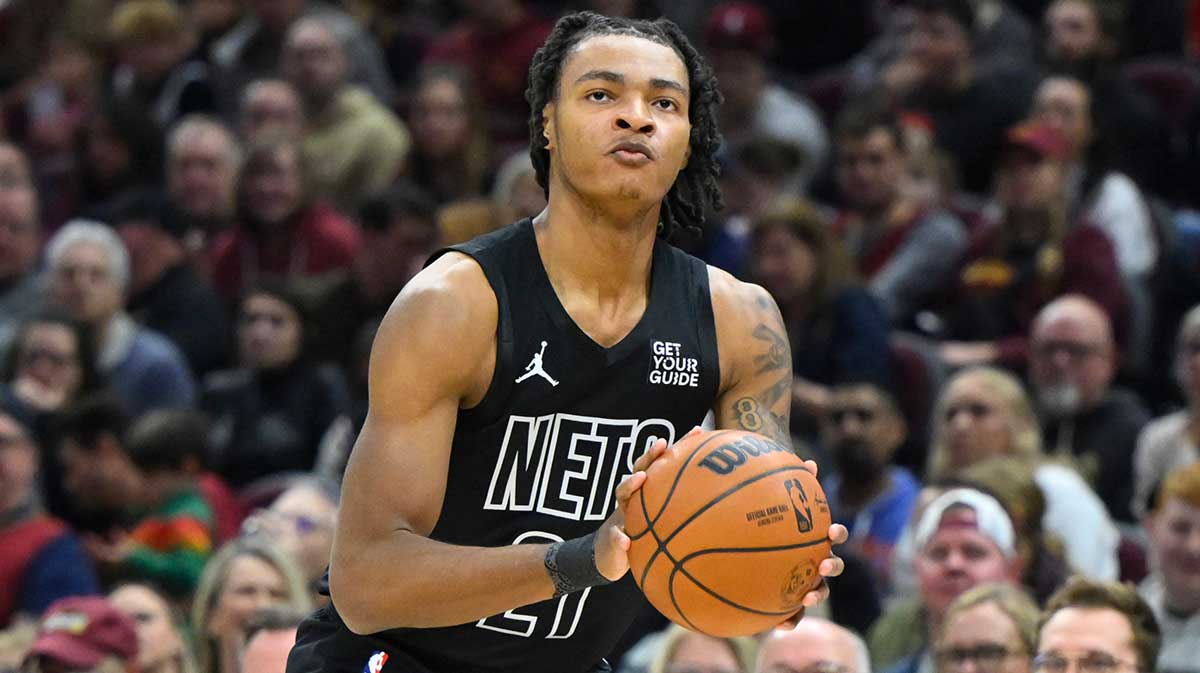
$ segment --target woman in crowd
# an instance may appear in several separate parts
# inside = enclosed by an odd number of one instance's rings
[[[1150,500],[1159,483],[1172,470],[1200,460],[1200,448],[1197,443],[1200,438],[1200,306],[1196,306],[1185,315],[1178,330],[1173,371],[1177,383],[1185,395],[1188,407],[1157,419],[1147,425],[1140,433],[1134,455],[1134,494],[1131,509],[1138,518],[1144,517],[1150,504]]]
[[[1044,461],[1039,427],[1028,396],[1018,380],[1004,371],[987,367],[976,367],[961,371],[947,382],[937,402],[931,423],[932,437],[928,473],[930,479],[960,476],[967,469],[990,458],[1009,456],[1020,458],[1030,465],[1046,503],[1045,529],[1065,542],[1067,560],[1072,568],[1092,577],[1110,579],[1117,578],[1116,550],[1119,544],[1119,535],[1099,498],[1073,469],[1063,465]]]
[[[971,670],[993,673],[1030,673],[1035,652],[1040,613],[1036,604],[1019,588],[1002,584],[986,584],[971,589],[960,596],[949,606],[935,644],[934,657],[937,673],[957,673],[968,669],[968,663],[972,664]]]
[[[290,558],[273,546],[256,539],[240,538],[226,545],[211,558],[202,575],[193,601],[192,626],[196,635],[199,673],[239,673],[238,659],[245,640],[245,629],[249,620],[260,607],[281,606],[302,610],[311,609],[309,595],[301,573]]]
[[[299,294],[285,281],[265,278],[245,294],[239,308],[236,336],[240,367],[215,373],[206,378],[199,405],[213,418],[213,454],[210,466],[236,488],[241,488],[262,477],[288,471],[312,471],[317,464],[323,439],[335,420],[350,413],[349,395],[341,371],[331,366],[317,366],[306,357],[307,308]]]
[[[659,637],[656,653],[646,673],[748,673],[753,670],[754,645],[751,638],[718,638],[690,631],[672,623]]]
[[[484,196],[492,161],[486,125],[482,117],[483,108],[479,103],[473,83],[464,71],[448,67],[437,67],[423,71],[416,88],[409,123],[413,133],[414,145],[407,164],[406,175],[441,204],[456,200]]]
[[[844,253],[830,237],[828,222],[814,207],[806,203],[796,202],[761,217],[753,224],[751,276],[772,294],[778,304],[786,325],[792,353],[794,374],[792,424],[793,434],[810,439],[816,437],[818,423],[828,404],[831,383],[846,380],[871,380],[889,383],[891,363],[887,318],[880,305],[864,287],[853,279]]]
[[[148,584],[137,582],[120,584],[110,592],[109,599],[118,610],[126,614],[135,622],[139,646],[138,665],[139,673],[197,673],[195,661],[185,634],[186,627],[180,614],[160,590]]]
[[[360,245],[358,230],[351,222],[325,203],[312,200],[303,156],[298,140],[280,132],[272,132],[254,141],[247,150],[238,183],[238,223],[232,230],[224,232],[214,241],[212,252],[212,276],[214,287],[231,303],[237,300],[243,290],[264,275],[295,277],[312,275],[349,266]]]

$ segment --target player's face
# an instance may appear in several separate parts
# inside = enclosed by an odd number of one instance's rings
[[[563,65],[557,98],[543,110],[551,162],[551,181],[588,202],[624,202],[639,205],[658,204],[670,189],[688,157],[690,132],[688,74],[681,59],[672,48],[636,36],[603,36],[588,39],[576,46]]]

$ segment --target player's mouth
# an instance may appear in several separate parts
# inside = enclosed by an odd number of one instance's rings
[[[612,148],[609,153],[612,156],[621,164],[634,167],[646,165],[655,159],[653,150],[647,145],[643,143],[635,141],[623,141]]]

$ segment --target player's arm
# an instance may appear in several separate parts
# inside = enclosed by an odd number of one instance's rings
[[[542,552],[532,545],[489,549],[452,546],[428,540],[442,507],[453,434],[460,404],[467,403],[480,385],[482,367],[490,374],[494,360],[495,301],[477,264],[464,257],[449,254],[413,279],[390,308],[375,337],[370,360],[368,416],[347,464],[330,566],[330,594],[348,628],[361,634],[403,626],[436,626],[460,623],[549,597],[554,589],[542,565]]]
[[[739,281],[725,272],[710,267],[709,276],[721,372],[721,385],[714,411],[717,428],[750,431],[765,435],[787,446],[792,445],[789,427],[792,381],[792,358],[786,330],[776,302],[762,287]],[[842,560],[834,556],[821,561],[819,573],[826,577],[839,575],[844,567]],[[804,605],[811,606],[828,596],[828,588],[823,584],[805,596]],[[834,523],[829,529],[829,539],[837,545],[848,538],[846,527]],[[805,462],[816,475],[817,465],[810,460]]]

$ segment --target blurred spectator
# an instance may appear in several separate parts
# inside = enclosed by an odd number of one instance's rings
[[[213,547],[213,512],[199,491],[193,463],[205,449],[206,423],[193,412],[182,410],[157,410],[139,418],[125,434],[120,432],[123,411],[111,400],[95,398],[81,402],[65,411],[61,419],[60,450],[65,469],[64,484],[78,501],[121,512],[125,525],[105,535],[89,535],[84,542],[90,554],[110,577],[148,580],[158,584],[178,598],[189,596]]]
[[[55,599],[96,593],[99,588],[97,577],[80,541],[64,522],[43,512],[39,504],[38,480],[40,451],[30,431],[18,418],[7,411],[0,411],[0,548],[5,549],[0,565],[0,629],[8,628],[16,619],[37,619]]]
[[[1055,0],[1045,11],[1043,52],[1051,72],[1072,76],[1087,84],[1095,111],[1097,136],[1112,149],[1113,168],[1127,174],[1140,184],[1154,191],[1161,191],[1171,184],[1170,178],[1162,175],[1162,155],[1169,149],[1161,129],[1163,124],[1153,102],[1122,76],[1118,59],[1121,3],[1098,0]],[[1138,15],[1147,1],[1137,2]]]
[[[1200,461],[1200,448],[1196,445],[1200,436],[1200,345],[1200,306],[1195,306],[1185,315],[1179,327],[1172,370],[1175,382],[1185,393],[1187,407],[1154,420],[1146,425],[1139,434],[1133,456],[1133,472],[1134,490],[1131,511],[1140,520],[1152,504],[1151,497],[1165,476],[1175,469]]]
[[[735,154],[741,145],[756,139],[768,138],[785,145],[797,156],[796,168],[786,181],[788,192],[795,196],[803,195],[814,175],[825,166],[829,153],[829,140],[820,115],[810,103],[772,80],[769,71],[768,57],[772,48],[771,17],[758,4],[747,2],[726,2],[712,9],[705,31],[705,42],[713,68],[725,99],[720,112],[721,130],[728,151]]]
[[[491,166],[491,143],[488,137],[483,105],[477,96],[474,82],[466,72],[448,67],[433,67],[423,71],[416,87],[409,122],[413,132],[413,151],[409,153],[405,175],[442,204],[457,199],[476,197],[484,194]]]
[[[126,101],[149,113],[160,129],[165,129],[178,119],[189,114],[215,111],[216,102],[208,67],[204,62],[192,59],[195,37],[181,9],[171,0],[124,0],[115,9],[108,28],[118,57],[109,82],[109,96]]]
[[[547,204],[546,195],[536,180],[536,173],[528,152],[520,151],[513,154],[497,168],[496,177],[491,196],[494,203],[513,213],[514,218],[533,218],[545,209]]]
[[[78,220],[66,225],[45,245],[52,303],[87,325],[95,334],[98,365],[114,391],[135,416],[153,408],[189,405],[194,399],[195,385],[184,358],[175,346],[161,335],[137,324],[123,309],[123,295],[129,290],[130,270],[128,254],[120,239],[110,227],[97,222]]]
[[[5,366],[0,374],[6,387],[0,397],[16,404],[26,415],[52,414],[80,396],[96,392],[104,385],[97,368],[93,337],[89,328],[62,312],[54,309],[40,309],[24,320],[17,329],[7,354]]]
[[[1069,467],[1043,459],[1041,432],[1031,401],[1018,380],[1008,372],[984,367],[974,367],[959,372],[946,383],[935,406],[928,474],[934,480],[965,473],[974,466],[1003,457],[1012,457],[1030,468],[1041,491],[1037,496],[1044,499],[1044,515],[1034,522],[1027,505],[1021,505],[1030,527],[1041,527],[1062,540],[1070,567],[1096,579],[1116,579],[1118,574],[1117,555],[1120,535],[1108,515],[1105,505],[1076,471]]]
[[[246,644],[242,657],[240,673],[284,673],[289,653],[296,639],[297,626],[307,616],[298,610],[278,608],[263,608],[255,612],[247,625]]]
[[[208,282],[197,274],[189,260],[186,239],[189,233],[189,222],[159,194],[140,193],[116,205],[109,219],[128,250],[131,271],[127,305],[130,315],[141,324],[166,337],[181,350],[197,378],[226,364],[229,348],[226,316],[222,301]]]
[[[421,268],[440,243],[433,203],[426,194],[408,182],[402,182],[367,199],[358,212],[358,221],[361,227],[363,246],[350,268],[333,272],[322,279],[323,289],[314,316],[316,320],[314,356],[317,360],[349,364],[356,337],[366,324],[381,319],[402,288]]]
[[[294,560],[311,587],[316,587],[329,565],[340,494],[340,487],[336,480],[309,476],[295,479],[267,508],[252,513],[244,523],[244,534],[263,536],[269,543],[285,552]]]
[[[1124,324],[1127,304],[1124,287],[1110,241],[1102,231],[1087,223],[1072,224],[1065,211],[1065,138],[1053,127],[1029,123],[1018,125],[1008,132],[997,181],[996,198],[1001,213],[997,222],[981,232],[961,273],[946,329],[947,336],[956,340],[941,345],[942,360],[953,366],[996,363],[1018,371],[1027,363],[1030,327],[1037,311],[1057,296],[1075,292],[1094,299],[1117,325]]]
[[[1072,295],[1055,300],[1039,313],[1032,330],[1029,374],[1043,425],[1043,434],[1048,454],[1079,461],[1080,470],[1104,500],[1113,518],[1127,523],[1133,520],[1130,508],[1133,492],[1133,456],[1138,435],[1150,419],[1148,412],[1133,392],[1112,385],[1116,369],[1116,354],[1110,321],[1101,308],[1086,298]]]
[[[229,111],[247,83],[259,79],[277,76],[285,36],[293,23],[303,17],[317,17],[330,26],[347,49],[352,80],[363,84],[385,105],[392,103],[395,92],[381,52],[377,44],[352,17],[332,4],[317,0],[251,0],[245,4],[249,11],[240,21],[212,46],[211,59],[220,74],[222,93]]]
[[[718,638],[687,630],[677,625],[670,625],[659,639],[658,650],[646,673],[686,673],[699,670],[708,673],[749,673],[752,665],[751,641],[744,638]]]
[[[199,673],[240,673],[239,657],[246,643],[246,628],[258,609],[276,606],[306,611],[311,608],[306,588],[301,574],[287,555],[262,541],[251,539],[239,539],[221,548],[207,564],[193,601],[191,625],[196,634]]]
[[[138,665],[138,638],[133,620],[121,612],[105,597],[67,597],[50,606],[42,618],[37,637],[22,670],[40,671],[47,673],[140,673]]]
[[[932,656],[928,649],[942,625],[949,604],[967,590],[990,581],[1017,584],[1020,572],[1013,527],[1009,516],[995,498],[973,489],[960,488],[947,491],[932,502],[922,514],[915,530],[915,546],[918,551],[914,563],[920,588],[920,599],[897,603],[872,627],[868,641],[876,670],[919,670],[931,670]]]
[[[837,130],[837,174],[842,193],[848,208],[833,224],[834,232],[845,244],[869,287],[888,312],[893,324],[907,325],[952,278],[969,243],[963,223],[951,213],[937,206],[916,203],[905,188],[908,169],[905,136],[898,119],[892,113],[863,111],[845,114]]]
[[[1102,139],[1096,137],[1098,127],[1090,89],[1083,81],[1071,77],[1057,76],[1044,79],[1035,95],[1032,116],[1034,121],[1056,128],[1067,141],[1066,181],[1068,211],[1105,232],[1112,242],[1119,266],[1126,277],[1143,280],[1153,269],[1157,258],[1157,245],[1149,208],[1140,190],[1126,175],[1107,166]]]
[[[257,479],[283,471],[310,471],[316,465],[323,438],[338,418],[349,413],[348,393],[341,372],[334,367],[314,365],[307,353],[311,327],[306,305],[295,289],[285,283],[266,279],[247,292],[240,305],[237,328],[239,368],[214,373],[206,379],[200,405],[214,419],[212,468],[238,489]]]
[[[904,77],[885,79],[893,95],[905,107],[923,112],[931,118],[938,145],[956,159],[963,189],[978,194],[986,193],[991,183],[993,169],[999,156],[1004,130],[1024,117],[1028,110],[1034,84],[1033,73],[1023,70],[983,73],[975,57],[975,12],[969,0],[912,0],[908,3],[915,11],[915,24],[907,40]]]
[[[244,10],[243,3],[238,0],[190,0],[186,3],[187,21],[196,33],[196,42],[193,52],[198,59],[210,64],[212,47],[216,42],[233,28],[242,16]]]
[[[349,266],[360,246],[359,233],[351,222],[320,200],[315,200],[308,188],[308,168],[297,139],[273,134],[257,141],[249,147],[239,180],[238,195],[238,223],[233,229],[222,233],[214,243],[212,252],[213,282],[219,293],[230,303],[237,300],[245,288],[251,285],[263,274],[293,277],[311,275]]]
[[[1030,673],[1037,634],[1039,614],[1037,605],[1020,589],[1004,584],[987,584],[975,588],[961,595],[950,605],[938,636],[934,655],[937,673],[957,673],[967,668],[968,663],[981,672],[994,673]]]
[[[833,385],[823,426],[822,439],[836,469],[834,473],[825,477],[823,484],[834,521],[846,525],[851,534],[846,547],[858,550],[872,564],[881,584],[886,586],[892,551],[901,531],[911,516],[920,488],[919,482],[909,470],[890,464],[895,452],[906,441],[907,425],[891,393],[872,383],[845,382]]]
[[[110,101],[98,110],[88,121],[82,135],[82,141],[77,161],[79,165],[79,200],[76,212],[93,216],[121,197],[133,192],[159,186],[163,170],[163,141],[161,129],[149,114],[129,101]]]
[[[514,219],[510,211],[491,200],[482,198],[473,198],[449,203],[438,209],[436,216],[439,244],[443,246],[457,245],[479,236],[509,225]]]
[[[14,145],[0,140],[0,344],[7,345],[18,322],[36,307],[41,298],[42,288],[39,277],[35,272],[41,240],[41,224],[38,199],[29,162],[24,153]]]
[[[199,116],[188,116],[172,129],[167,140],[168,159],[166,168],[167,190],[173,207],[186,218],[189,230],[193,228],[199,229],[203,241],[210,242],[217,233],[233,226],[236,203],[236,188],[241,158],[241,148],[229,128],[215,118]],[[190,230],[185,240],[190,255],[204,248],[204,243],[193,244],[190,237],[194,234]]]
[[[761,643],[757,657],[755,673],[790,673],[802,671],[822,671],[844,673],[871,673],[871,661],[865,642],[855,633],[835,623],[816,617],[804,617],[792,630],[776,629],[767,633]]]
[[[303,137],[303,147],[308,156],[310,188],[348,212],[358,207],[366,195],[387,187],[399,173],[411,143],[408,131],[396,116],[364,89],[348,83],[349,66],[346,50],[331,26],[317,17],[299,19],[289,29],[282,56],[282,70],[303,100],[307,125]]]
[[[1022,583],[1037,603],[1042,603],[1065,582],[1075,569],[1067,562],[1063,542],[1057,535],[1046,530],[1044,525],[1047,509],[1047,499],[1036,477],[1037,466],[1031,461],[1012,456],[1002,456],[981,461],[960,472],[959,476],[969,484],[976,485],[997,497],[1011,517],[1017,542],[1017,553],[1020,560]],[[1097,535],[1113,528],[1106,518],[1096,517],[1091,520],[1081,517],[1073,523],[1080,528],[1098,518],[1107,525],[1093,529]],[[1103,506],[1090,491],[1083,490],[1087,503],[1093,502],[1102,517],[1104,513]],[[1109,553],[1109,559],[1114,560],[1115,554]],[[1077,477],[1073,484],[1081,485]]]
[[[133,620],[137,634],[139,648],[138,663],[138,673],[196,673],[196,665],[189,649],[185,623],[168,598],[153,585],[137,582],[122,583],[111,591],[108,598],[116,609]]]
[[[284,80],[274,79],[260,79],[252,82],[245,88],[240,99],[238,117],[240,135],[245,142],[253,144],[263,137],[282,134],[291,137],[302,137],[305,124],[304,111],[299,94],[293,86]]]
[[[1074,662],[1076,670],[1089,669],[1155,671],[1161,644],[1161,632],[1151,609],[1138,595],[1131,585],[1074,578],[1048,602],[1043,613],[1037,641],[1037,655],[1033,662],[1033,673],[1064,673]]]
[[[486,120],[488,136],[499,147],[527,145],[529,109],[524,96],[533,55],[549,35],[552,24],[530,10],[525,0],[490,0],[486,2],[462,2],[463,18],[440,35],[430,44],[425,56],[427,63],[456,64],[466,69],[479,87],[482,102],[488,112]],[[419,139],[422,134],[413,124],[414,133]]]
[[[889,382],[891,365],[887,320],[880,305],[864,288],[853,282],[840,247],[829,239],[828,222],[812,206],[802,203],[767,215],[756,222],[752,231],[753,261],[752,276],[770,292],[780,307],[788,332],[793,358],[792,433],[811,439],[816,436],[816,422],[828,412],[830,399],[829,385],[845,380]]]
[[[1157,670],[1179,672],[1200,670],[1196,655],[1200,648],[1200,462],[1173,470],[1167,475],[1147,523],[1155,569],[1139,588],[1140,595],[1153,609],[1162,632],[1162,649],[1157,660]]]

